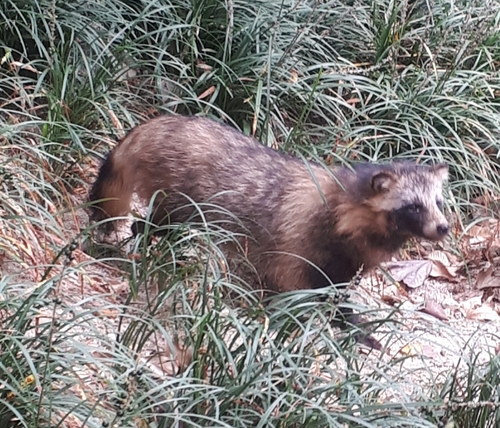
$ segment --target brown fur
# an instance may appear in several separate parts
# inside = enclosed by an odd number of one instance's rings
[[[353,170],[341,166],[330,170],[316,163],[305,164],[302,160],[264,147],[254,139],[222,124],[200,117],[161,116],[134,128],[108,156],[92,189],[90,200],[108,199],[94,204],[94,219],[124,215],[129,212],[132,195],[135,191],[142,200],[149,201],[157,191],[164,191],[167,196],[157,199],[155,221],[159,223],[170,222],[185,222],[193,212],[192,208],[178,209],[188,204],[187,195],[197,203],[210,201],[233,213],[251,236],[248,255],[265,287],[277,291],[322,287],[331,283],[348,282],[362,265],[367,270],[386,260],[412,235],[439,240],[446,234],[449,225],[435,203],[441,197],[443,180],[447,177],[447,168],[443,165],[428,167],[407,163],[398,163],[382,165],[360,164]],[[403,228],[402,207],[417,202],[421,205],[418,230]],[[208,214],[208,221],[228,218],[221,214]]]

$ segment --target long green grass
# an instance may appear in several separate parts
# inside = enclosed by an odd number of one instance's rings
[[[95,258],[83,254],[81,244],[91,251],[93,230],[82,208],[98,161],[127,130],[146,119],[161,113],[200,114],[219,118],[279,150],[329,162],[410,158],[419,162],[448,162],[452,174],[446,197],[457,240],[472,222],[479,203],[494,217],[499,196],[500,84],[499,1],[482,0],[447,1],[205,0],[113,0],[70,2],[51,0],[4,0],[0,5],[0,267],[0,316],[3,334],[0,339],[0,426],[25,427],[117,426],[180,427],[201,426],[254,427],[263,426],[402,427],[461,426],[488,427],[497,422],[496,357],[485,363],[475,354],[475,346],[466,347],[455,369],[437,376],[423,363],[416,368],[407,362],[418,357],[360,352],[349,329],[341,335],[330,323],[336,305],[347,305],[333,287],[323,292],[331,296],[319,304],[315,292],[291,293],[267,304],[231,270],[223,256],[222,243],[235,237],[211,225],[172,225],[159,243],[136,240],[112,246]],[[385,346],[401,339],[397,324],[384,322],[378,331]],[[131,288],[128,298],[118,294],[124,282]],[[370,318],[384,319],[389,315],[381,311]],[[457,333],[440,326],[447,338]],[[418,378],[433,380],[417,385]]]

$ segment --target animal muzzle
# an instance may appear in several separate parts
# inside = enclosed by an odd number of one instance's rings
[[[437,232],[438,236],[441,238],[445,237],[448,234],[449,230],[449,225],[447,224],[441,224],[436,227]]]
[[[444,238],[448,233],[450,228],[448,222],[444,219],[438,222],[429,222],[423,229],[423,234],[425,238],[432,240],[440,240]]]

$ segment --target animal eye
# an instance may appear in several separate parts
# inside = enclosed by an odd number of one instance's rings
[[[406,206],[406,211],[411,214],[419,214],[422,207],[420,204],[411,204]]]
[[[436,203],[439,210],[442,210],[443,208],[443,202],[441,200],[437,200]]]

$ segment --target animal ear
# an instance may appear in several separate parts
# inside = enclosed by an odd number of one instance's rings
[[[387,192],[394,186],[397,181],[396,175],[389,171],[378,171],[372,175],[372,181],[371,179],[372,188],[376,193],[380,193]]]
[[[438,178],[442,181],[444,181],[448,180],[448,165],[443,163],[439,163],[441,164],[436,164],[430,167],[432,173]]]

